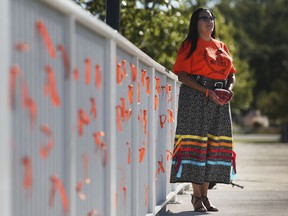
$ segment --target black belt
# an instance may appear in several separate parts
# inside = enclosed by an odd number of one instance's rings
[[[213,90],[218,88],[219,89],[225,89],[227,84],[227,79],[225,80],[216,80],[206,77],[198,75],[191,75],[197,83],[198,83],[204,87],[208,88],[209,89]]]

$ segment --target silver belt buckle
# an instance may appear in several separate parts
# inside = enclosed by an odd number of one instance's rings
[[[223,86],[223,83],[221,82],[215,82],[214,85],[215,88],[221,88],[222,90]],[[221,87],[218,86],[219,83]]]

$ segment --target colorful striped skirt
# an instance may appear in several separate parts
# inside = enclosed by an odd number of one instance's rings
[[[213,102],[202,93],[190,88],[183,84],[182,84],[180,88],[176,134],[175,138],[170,181],[171,183],[182,182],[190,182],[198,184],[203,184],[204,182],[225,183],[230,183],[231,177],[231,169],[235,162],[233,155],[236,156],[232,150],[233,145],[232,138],[232,130],[230,106],[229,104],[221,106]]]

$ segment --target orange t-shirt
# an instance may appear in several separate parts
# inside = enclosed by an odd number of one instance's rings
[[[219,40],[213,39],[210,41],[205,41],[199,37],[196,50],[193,53],[188,59],[187,57],[191,46],[190,42],[184,42],[184,46],[179,49],[177,58],[172,70],[176,74],[182,71],[195,75],[199,75],[207,77],[218,80],[222,80],[226,79],[230,72],[236,73],[236,71],[233,65],[233,60],[225,44]]]

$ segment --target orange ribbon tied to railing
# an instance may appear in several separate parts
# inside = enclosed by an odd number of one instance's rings
[[[156,90],[158,94],[159,96],[161,92],[160,85],[160,78],[159,77],[155,77],[156,83]]]
[[[32,185],[33,178],[32,173],[32,164],[31,160],[28,156],[24,156],[21,161],[22,165],[23,165],[25,170],[24,171],[24,176],[22,186],[23,184],[24,189],[29,190],[31,189]]]
[[[100,149],[101,149],[101,143],[104,141],[102,140],[101,142],[100,138],[103,137],[104,139],[105,133],[102,131],[100,131],[96,133],[93,133],[94,140],[97,150]]]
[[[161,161],[158,161],[158,166],[159,166],[157,171],[158,175],[161,171],[164,173],[165,173],[165,170],[163,164],[163,157],[161,154]]]
[[[170,109],[167,110],[169,115],[168,122],[170,123],[174,122],[173,113],[174,112]]]
[[[115,109],[116,109],[116,117],[117,127],[119,132],[122,132],[122,127],[121,123],[122,119],[121,121],[122,113],[122,107],[118,105]]]
[[[52,184],[51,191],[50,190],[49,204],[50,208],[51,206],[52,208],[54,203],[55,197],[57,190],[59,191],[62,203],[64,213],[67,214],[69,210],[68,196],[67,195],[64,186],[62,182],[57,176],[54,175],[50,177],[50,180]]]
[[[146,94],[149,95],[150,95],[151,91],[150,93],[150,78],[148,75],[146,78]]]
[[[135,66],[135,64],[134,66],[131,62],[130,65],[130,66],[132,73],[131,78],[131,82],[134,82],[136,80],[137,74],[137,70]]]
[[[55,50],[50,36],[46,27],[43,21],[42,20],[38,20],[36,23],[36,26],[44,42],[48,52],[51,58],[55,58],[56,56]]]
[[[77,183],[76,190],[77,194],[80,200],[86,200],[86,196],[82,191],[83,184],[82,181],[80,181]]]
[[[148,110],[145,110],[144,108],[143,113],[143,126],[144,134],[147,134],[147,130],[148,122],[147,116]]]
[[[146,148],[145,147],[141,147],[139,150],[139,163],[143,163],[142,162],[145,156]]]
[[[30,45],[28,43],[22,42],[18,42],[15,46],[16,50],[19,52],[28,52],[30,49]]]
[[[54,71],[52,67],[50,65],[46,65],[45,68],[45,69],[46,74],[47,72],[48,78],[44,86],[44,94],[45,96],[50,95],[51,100],[52,104],[56,107],[60,105],[60,100],[59,96],[57,92],[57,88]]]
[[[172,159],[173,154],[171,150],[166,150],[166,161],[168,161]]]
[[[91,70],[91,60],[88,58],[86,58],[85,61],[85,84],[88,85],[90,84]]]
[[[159,100],[158,95],[155,95],[154,98],[154,110],[158,110],[159,106]]]
[[[91,114],[93,119],[96,119],[97,115],[96,105],[96,101],[92,96],[90,99],[91,105],[90,114]]]
[[[46,159],[49,154],[52,150],[54,146],[54,140],[53,135],[51,130],[47,124],[44,124],[43,126],[42,124],[40,128],[43,133],[47,136],[48,136],[49,139],[48,144],[44,145],[43,144],[40,148],[40,155],[42,159]]]
[[[65,77],[66,79],[69,78],[70,74],[70,61],[66,50],[64,46],[64,45],[61,44],[57,46],[57,49],[61,52],[62,56],[63,64],[64,62],[65,72]]]
[[[163,128],[165,123],[167,119],[167,115],[165,114],[163,114],[159,116],[160,122],[160,127]]]
[[[128,157],[127,161],[128,165],[131,163],[131,146],[129,142],[126,142],[126,144],[128,148]]]
[[[102,76],[100,68],[100,66],[101,65],[97,64],[95,66],[95,72],[94,77],[95,81],[95,85],[98,90],[101,89],[102,83]]]
[[[89,118],[89,117],[85,112],[83,109],[80,109],[78,112],[78,133],[81,137],[83,134],[83,129],[84,125],[88,125],[90,121]]]
[[[117,84],[121,84],[122,79],[121,72],[121,64],[117,64],[116,76],[116,80]]]
[[[141,81],[143,87],[145,84],[146,70],[142,69],[141,72]]]
[[[137,85],[137,103],[140,104],[141,96],[140,83],[138,80]]]
[[[133,102],[133,85],[128,85],[128,99],[130,104],[134,103]]]
[[[28,91],[28,87],[26,82],[22,80],[22,104],[23,108],[27,108],[29,110],[30,116],[30,127],[34,126],[34,125],[36,121],[37,111],[37,107],[36,103],[30,96]]]
[[[170,97],[168,99],[168,103],[172,101],[172,95],[171,91],[172,93],[172,88],[170,84],[166,84],[166,95],[170,95]]]
[[[78,68],[75,68],[73,72],[73,76],[75,81],[77,81],[79,78],[79,72]]]
[[[9,91],[10,97],[9,95],[11,109],[13,110],[15,106],[16,100],[15,102],[16,96],[16,82],[17,76],[21,75],[21,71],[19,66],[17,65],[13,65],[13,67],[12,65],[10,69],[9,86],[10,90]]]
[[[126,75],[127,77],[126,64],[126,60],[122,60],[121,65],[123,69],[122,75],[121,76],[121,80],[125,79]]]
[[[100,214],[96,209],[92,209],[94,210],[89,211],[87,215],[88,216],[100,216]]]

